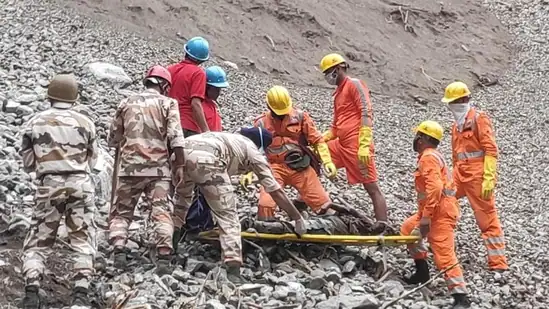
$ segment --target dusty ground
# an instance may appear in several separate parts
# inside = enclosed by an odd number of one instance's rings
[[[282,0],[222,0],[218,1],[192,0],[187,1],[173,0],[58,0],[68,5],[75,5],[85,14],[92,14],[141,29],[154,35],[164,35],[169,39],[183,40],[200,34],[209,40],[214,55],[236,63],[242,68],[255,69],[261,72],[306,85],[324,86],[323,80],[316,67],[323,55],[331,51],[343,52],[351,62],[354,75],[362,77],[370,84],[372,92],[405,98],[416,97],[435,99],[449,81],[460,79],[472,84],[478,81],[478,76],[493,80],[502,73],[509,63],[508,37],[500,22],[477,1],[469,0],[436,1],[416,0],[411,2],[384,0],[365,1],[351,0],[333,2],[330,6],[319,0],[288,1]]]

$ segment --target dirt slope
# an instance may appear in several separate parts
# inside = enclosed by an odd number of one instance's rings
[[[343,52],[351,61],[354,75],[364,78],[371,86],[373,92],[406,97],[417,95],[431,97],[435,92],[437,97],[447,82],[456,79],[476,82],[475,74],[492,77],[500,75],[509,61],[508,36],[498,20],[475,0],[434,1],[430,0],[417,0],[399,3],[388,0],[355,0],[333,1],[307,0],[294,1],[284,0],[186,0],[58,0],[72,5],[76,5],[85,13],[91,12],[118,21],[124,21],[146,31],[176,39],[201,35],[210,40],[214,55],[236,63],[242,68],[253,68],[276,77],[309,85],[324,86],[323,80],[316,68],[321,57],[329,51]]]

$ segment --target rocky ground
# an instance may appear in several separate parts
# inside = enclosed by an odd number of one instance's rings
[[[0,0],[0,100],[2,108],[0,116],[0,227],[3,241],[0,251],[0,306],[16,305],[22,294],[20,247],[30,217],[34,182],[21,168],[17,136],[22,124],[37,111],[47,108],[44,93],[50,77],[59,72],[74,72],[81,82],[80,108],[86,110],[96,122],[103,147],[110,118],[117,103],[129,92],[139,90],[143,72],[155,63],[167,64],[181,57],[182,44],[157,36],[138,34],[121,27],[118,23],[89,19],[51,1]],[[510,33],[513,52],[512,64],[495,85],[474,89],[474,102],[493,117],[501,153],[499,169],[498,204],[508,243],[508,253],[511,271],[501,274],[494,274],[486,270],[485,252],[470,207],[463,201],[462,217],[457,234],[457,247],[476,308],[547,308],[549,258],[547,242],[549,215],[542,207],[547,203],[548,144],[544,134],[548,131],[547,67],[549,50],[548,40],[549,4],[546,0],[523,0],[495,1],[487,0],[482,4],[500,19]],[[265,246],[262,252],[250,244],[243,273],[250,283],[239,289],[225,283],[223,271],[215,263],[220,259],[215,244],[206,245],[190,242],[181,249],[188,261],[170,276],[156,277],[153,272],[143,226],[135,223],[131,243],[134,261],[131,271],[119,273],[112,268],[103,232],[99,236],[100,251],[96,265],[98,275],[94,289],[96,305],[100,308],[190,308],[201,306],[209,308],[376,308],[383,306],[412,288],[398,281],[398,275],[407,272],[411,265],[404,248],[388,249],[387,264],[392,273],[379,279],[383,253],[375,249]],[[411,149],[412,127],[427,118],[441,121],[448,130],[451,119],[448,112],[437,100],[417,104],[376,93],[376,86],[372,86],[380,181],[388,200],[391,219],[398,223],[415,210],[411,176],[416,158]],[[269,78],[256,74],[214,58],[211,63],[220,63],[228,70],[231,86],[220,100],[224,124],[230,130],[248,122],[264,109],[264,93],[273,83]],[[61,308],[69,303],[68,265],[71,246],[60,240],[49,260],[44,289],[50,308]],[[310,112],[323,130],[329,124],[330,90],[285,84],[292,92],[295,102]],[[403,298],[390,308],[448,308],[451,302],[441,280],[437,280],[427,289]],[[363,190],[346,185],[341,177],[336,183],[325,183],[331,194],[371,213],[371,205]],[[94,75],[98,60],[121,67],[126,72],[116,79]],[[100,189],[98,225],[103,226],[107,195]],[[240,201],[243,211],[254,211],[255,198],[242,194]],[[419,79],[423,78],[421,72],[410,71],[405,75]],[[104,189],[108,170],[98,173]],[[442,96],[444,85],[436,82],[434,86]],[[442,149],[449,155],[449,141],[447,137]],[[496,67],[489,55],[482,61]],[[492,19],[488,12],[481,9],[486,20]],[[125,305],[117,306],[125,298],[130,299]],[[475,42],[467,48],[482,48]],[[474,5],[471,14],[480,9]]]

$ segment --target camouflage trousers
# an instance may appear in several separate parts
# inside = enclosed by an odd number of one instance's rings
[[[161,177],[129,177],[119,177],[115,196],[114,205],[111,209],[109,224],[109,234],[110,242],[116,247],[124,247],[128,239],[128,229],[133,219],[135,208],[142,194],[144,193],[148,206],[151,210],[151,219],[154,225],[155,243],[157,248],[168,248],[173,250],[172,239],[173,235],[173,222],[171,216],[173,209],[172,205],[168,197],[170,186],[170,179]]]
[[[220,241],[224,262],[235,262],[242,263],[242,246],[240,233],[241,229],[237,209],[237,198],[228,173],[226,165],[223,161],[218,159],[212,152],[201,150],[194,150],[186,149],[185,177],[184,182],[176,189],[175,202],[175,206],[181,217],[179,218],[184,223],[185,217],[192,203],[194,187],[198,186],[211,209],[214,218],[220,230]]]
[[[45,269],[44,263],[46,255],[50,254],[56,239],[61,219],[65,215],[65,223],[68,233],[70,245],[74,251],[73,266],[73,278],[75,286],[89,288],[89,278],[94,272],[93,263],[96,250],[96,227],[94,221],[94,185],[90,176],[85,174],[75,174],[73,175],[45,175],[35,193],[35,207],[33,211],[30,229],[24,242],[23,255],[23,273],[27,285],[39,285]]]

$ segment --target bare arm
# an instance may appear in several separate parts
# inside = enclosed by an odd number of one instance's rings
[[[193,114],[193,117],[197,123],[202,133],[203,132],[208,132],[209,130],[204,114],[204,112],[202,106],[202,100],[199,98],[192,98],[191,103],[192,110]]]

